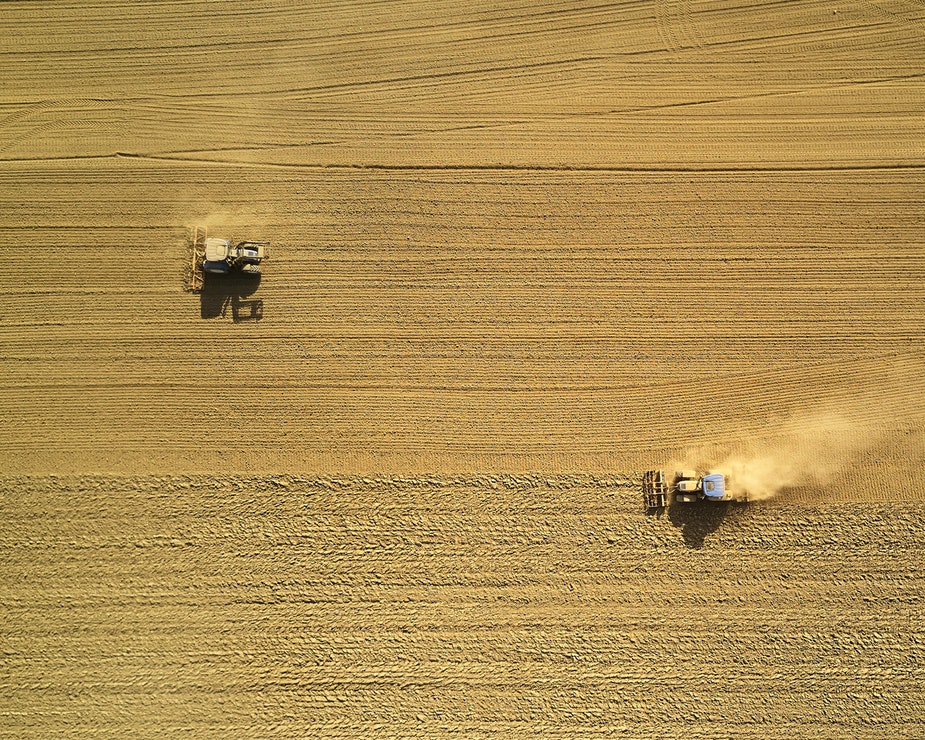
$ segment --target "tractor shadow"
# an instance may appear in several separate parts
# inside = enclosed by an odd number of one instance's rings
[[[230,310],[232,321],[238,323],[249,321],[258,321],[263,318],[263,299],[255,299],[250,297],[255,293],[261,283],[261,275],[242,275],[238,274],[224,275],[216,275],[206,274],[202,291],[200,293],[200,302],[201,318],[208,319],[227,316]]]
[[[668,517],[673,526],[680,529],[685,545],[692,549],[701,549],[707,537],[718,529],[726,518],[737,513],[748,505],[743,502],[719,502],[699,501],[694,503],[682,503],[672,502],[668,509]]]

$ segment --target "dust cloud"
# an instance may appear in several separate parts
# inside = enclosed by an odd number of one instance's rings
[[[203,214],[188,225],[189,229],[195,226],[203,227],[210,231],[233,228],[246,227],[260,221],[261,217],[243,210],[213,209]]]
[[[766,500],[776,496],[788,487],[823,486],[832,483],[867,451],[876,445],[885,434],[883,426],[866,424],[845,414],[828,411],[794,417],[761,439],[743,443],[734,451],[719,452],[702,448],[688,450],[681,461],[672,463],[672,470],[690,469],[721,472],[727,476],[729,489],[736,493],[746,492],[750,500]]]

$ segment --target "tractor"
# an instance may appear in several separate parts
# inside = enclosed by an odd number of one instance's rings
[[[193,231],[191,239],[191,256],[189,266],[188,290],[198,293],[203,288],[206,274],[223,275],[259,276],[261,272],[259,266],[263,260],[268,258],[267,242],[244,241],[233,244],[230,240],[216,237],[208,237],[205,229],[197,226]]]
[[[747,491],[737,490],[731,486],[730,477],[723,472],[711,471],[702,474],[692,470],[683,470],[676,473],[670,486],[663,470],[654,470],[643,473],[643,502],[646,510],[662,509],[671,502],[684,503],[693,503],[699,501],[719,502],[724,501],[748,501]]]

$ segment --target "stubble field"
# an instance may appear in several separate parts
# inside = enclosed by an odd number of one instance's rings
[[[921,567],[925,487],[925,223],[925,9],[913,2],[365,3],[6,3],[0,23],[0,286],[0,443],[2,461],[0,736],[127,735],[469,737],[920,737],[925,731]],[[776,472],[776,498],[750,505],[641,514],[638,472],[674,462],[754,460]],[[201,296],[183,292],[187,228],[200,223],[217,235],[271,240],[271,257],[259,286],[211,284]]]

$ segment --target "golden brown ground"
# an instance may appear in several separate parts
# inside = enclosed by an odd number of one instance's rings
[[[0,22],[0,283],[1,617],[0,734],[284,736],[789,737],[919,737],[923,736],[920,544],[925,502],[925,176],[925,8],[913,0],[766,3],[654,2],[75,2],[4,2]],[[644,518],[638,509],[637,471],[684,456],[688,447],[713,456],[788,451],[828,473],[763,505]],[[186,228],[198,223],[234,237],[270,239],[273,257],[256,292],[182,292]],[[245,318],[259,299],[264,318]]]
[[[661,519],[640,514],[638,490],[625,481],[577,476],[473,476],[457,479],[338,479],[169,476],[165,478],[18,480],[4,489],[0,540],[4,635],[0,712],[7,737],[50,736],[468,737],[919,738],[923,727],[922,538],[925,507],[903,503],[756,504],[677,507]]]

